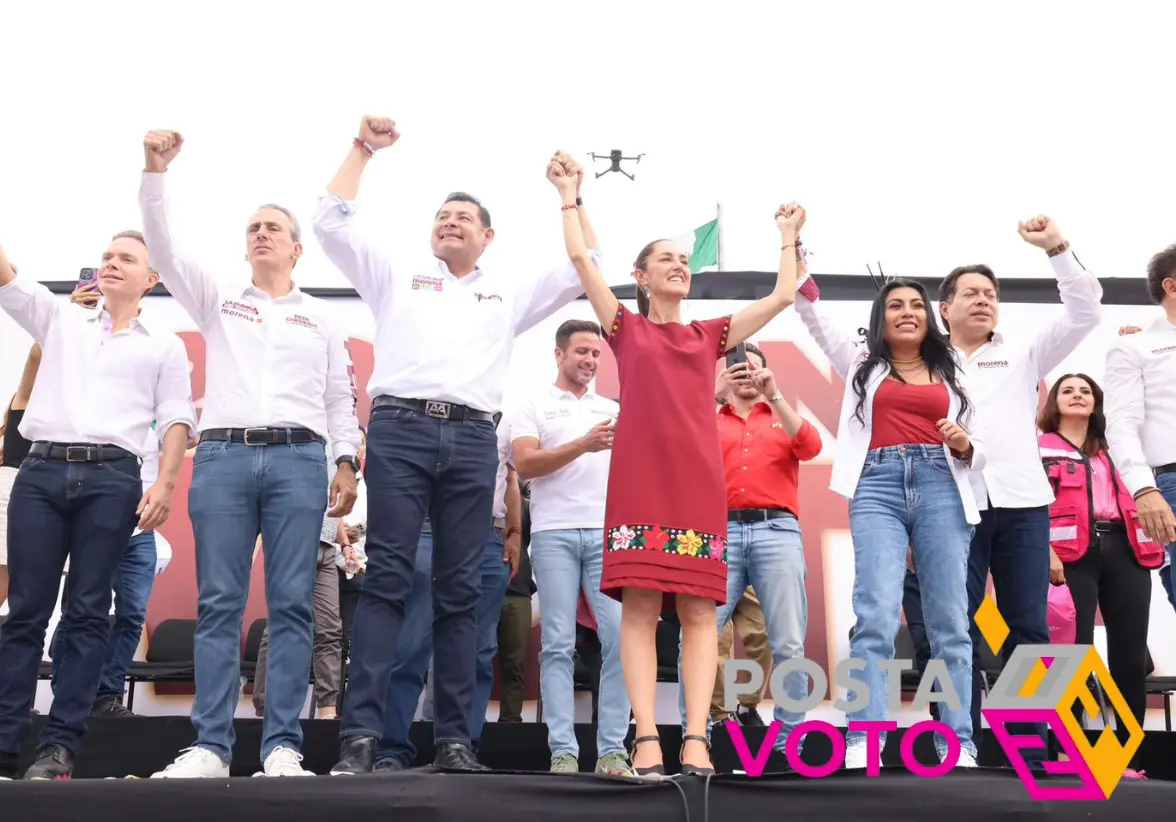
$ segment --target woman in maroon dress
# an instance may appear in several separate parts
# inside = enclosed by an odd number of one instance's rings
[[[680,305],[689,293],[691,275],[687,253],[670,240],[655,241],[643,248],[635,264],[640,314],[631,313],[621,305],[589,257],[576,212],[576,164],[562,152],[554,157],[548,172],[562,195],[565,245],[618,362],[621,410],[616,424],[607,498],[602,591],[622,601],[621,652],[623,671],[637,726],[632,759],[638,776],[659,776],[665,773],[654,716],[656,684],[656,626],[663,608],[674,607],[682,626],[682,665],[687,727],[680,758],[683,773],[713,774],[706,731],[717,660],[716,604],[726,597],[726,489],[713,398],[716,361],[731,347],[746,340],[794,302],[798,234],[805,212],[796,204],[780,208],[775,216],[783,238],[778,279],[773,292],[732,316],[683,323]]]

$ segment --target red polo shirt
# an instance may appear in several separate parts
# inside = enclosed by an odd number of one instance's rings
[[[822,442],[819,433],[806,419],[793,438],[789,436],[768,402],[758,402],[751,410],[746,421],[728,405],[722,407],[717,416],[723,455],[729,509],[784,509],[799,517],[798,475],[800,462],[813,459],[821,452]]]

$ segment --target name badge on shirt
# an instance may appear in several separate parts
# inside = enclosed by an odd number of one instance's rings
[[[257,308],[247,303],[231,300],[226,300],[222,303],[221,312],[224,315],[242,319],[252,323],[261,323],[261,318]]]
[[[554,419],[557,417],[570,417],[572,414],[572,410],[566,407],[562,407],[555,410],[548,410],[544,412],[544,418],[549,420]]]
[[[439,277],[434,277],[418,275],[412,279],[411,289],[415,291],[422,291],[443,292],[444,281]]]
[[[1009,362],[1005,360],[991,360],[989,361],[978,361],[975,365],[979,368],[1009,368]]]

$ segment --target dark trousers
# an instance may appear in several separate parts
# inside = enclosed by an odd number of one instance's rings
[[[364,573],[356,574],[349,580],[343,570],[338,570],[339,590],[339,602],[340,618],[343,634],[342,654],[343,666],[343,676],[337,708],[341,714],[346,693],[348,678],[348,663],[351,651],[355,616],[363,584]]]
[[[104,462],[69,462],[31,456],[25,460],[14,483],[8,511],[9,617],[0,636],[0,754],[17,754],[27,732],[48,625],[57,602],[65,561],[70,560],[70,590],[60,619],[62,655],[69,659],[69,674],[58,683],[49,717],[40,737],[40,746],[59,744],[77,754],[98,689],[106,657],[113,579],[136,524],[136,508],[143,492],[138,461],[130,457]]]
[[[500,689],[500,703],[499,722],[522,722],[526,662],[531,632],[532,602],[530,597],[508,594],[503,604],[498,629],[498,666]]]
[[[1096,611],[1101,610],[1107,635],[1108,668],[1111,678],[1142,728],[1146,709],[1146,680],[1148,660],[1147,644],[1152,585],[1150,572],[1138,563],[1125,531],[1101,534],[1096,543],[1077,561],[1064,564],[1065,577],[1075,606],[1076,618],[1076,645],[1093,645]],[[1119,724],[1118,737],[1125,742],[1127,733]]]
[[[973,648],[973,685],[972,704],[973,738],[979,748],[981,737],[981,706],[983,683],[980,650],[983,639],[974,621],[974,615],[985,597],[988,575],[992,575],[996,602],[1010,632],[999,652],[1006,663],[1018,645],[1048,645],[1050,641],[1047,616],[1049,576],[1049,507],[1041,506],[1032,509],[990,508],[981,512],[982,521],[976,528],[970,547],[968,569],[969,617]],[[1039,769],[1047,751],[1047,726],[1042,723],[1009,723],[1009,732],[1020,735],[1035,734],[1042,738],[1042,748],[1022,750],[1025,761],[1031,768]]]
[[[908,568],[904,582],[903,609],[905,619],[915,650],[915,666],[921,680],[931,656],[931,651],[923,613],[921,591],[917,575]],[[939,717],[938,702],[931,702],[928,707],[932,718],[938,721]]]
[[[406,606],[412,587],[419,540],[426,515],[431,519],[433,538],[434,735],[436,743],[470,743],[469,714],[473,696],[478,642],[476,614],[481,594],[481,560],[492,512],[497,462],[497,440],[494,425],[488,421],[457,422],[436,419],[405,409],[383,406],[374,408],[369,426],[366,479],[370,501],[366,546],[368,564],[356,616],[347,690],[339,736],[383,736],[389,679],[396,657]]]

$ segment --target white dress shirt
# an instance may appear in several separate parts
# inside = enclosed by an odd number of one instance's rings
[[[1120,337],[1107,353],[1104,380],[1104,407],[1111,455],[1127,488],[1133,495],[1148,487],[1155,487],[1156,481],[1152,469],[1176,462],[1176,326],[1162,317],[1142,332]]]
[[[452,275],[444,262],[436,258],[411,268],[395,266],[369,243],[355,224],[354,205],[334,195],[320,198],[314,219],[314,230],[326,255],[344,274],[373,312],[376,325],[373,373],[367,389],[372,398],[385,395],[409,399],[445,401],[490,413],[498,412],[515,336],[534,326],[583,293],[581,282],[570,260],[538,277],[477,269],[463,278]],[[599,266],[600,256],[593,251],[593,258]]]
[[[191,394],[186,348],[176,335],[140,318],[132,320],[129,328],[111,334],[109,314],[62,301],[28,275],[20,274],[0,290],[0,306],[42,346],[42,358],[33,392],[18,431],[31,441],[117,445],[143,459],[151,449],[144,448],[145,441],[156,440],[155,453],[166,432],[176,423],[195,428],[196,420]],[[152,421],[156,421],[156,437],[150,437]]]
[[[140,199],[150,262],[173,297],[193,318],[206,341],[207,383],[199,430],[264,427],[309,429],[326,438],[336,459],[356,454],[360,440],[355,397],[354,373],[347,346],[348,336],[325,301],[306,294],[296,287],[287,295],[275,299],[248,283],[230,284],[218,283],[175,246],[170,230],[164,174],[143,173]]]
[[[1102,288],[1096,276],[1081,265],[1071,250],[1048,259],[1055,272],[1064,314],[1044,326],[1034,337],[1021,345],[1008,344],[998,331],[991,340],[967,358],[960,352],[967,378],[969,400],[980,407],[987,452],[985,468],[972,471],[971,481],[979,509],[986,509],[990,500],[994,508],[1026,508],[1050,505],[1055,499],[1038,454],[1037,436],[1038,388],[1042,380],[1061,364],[1100,323]]]
[[[605,451],[584,454],[553,473],[533,479],[531,487],[531,532],[571,529],[603,529],[611,452]],[[538,440],[540,450],[555,448],[583,436],[594,426],[617,416],[620,407],[616,402],[588,391],[580,398],[553,385],[546,387],[521,404],[512,422],[511,439],[515,441],[528,438]]]
[[[859,336],[847,334],[838,322],[825,313],[819,299],[813,302],[799,291],[795,304],[799,316],[817,344],[826,355],[845,384],[830,483],[830,489],[850,500],[854,497],[872,438],[873,401],[878,388],[889,373],[889,368],[883,364],[868,377],[865,387],[865,402],[863,408],[864,425],[856,417],[857,398],[851,378],[869,355],[864,342]],[[943,449],[963,505],[967,522],[973,525],[980,523],[980,514],[969,477],[971,472],[963,462],[954,457],[945,443]],[[973,449],[971,464],[972,469],[983,469],[986,458],[986,442],[981,431],[976,404],[972,403],[961,424],[968,431]],[[948,419],[957,420],[962,406],[960,397],[949,384],[948,388],[949,404]],[[966,374],[961,371],[957,377],[965,392],[969,391]],[[810,278],[806,276],[797,285],[802,285]],[[1035,443],[1033,454],[1037,454]]]

